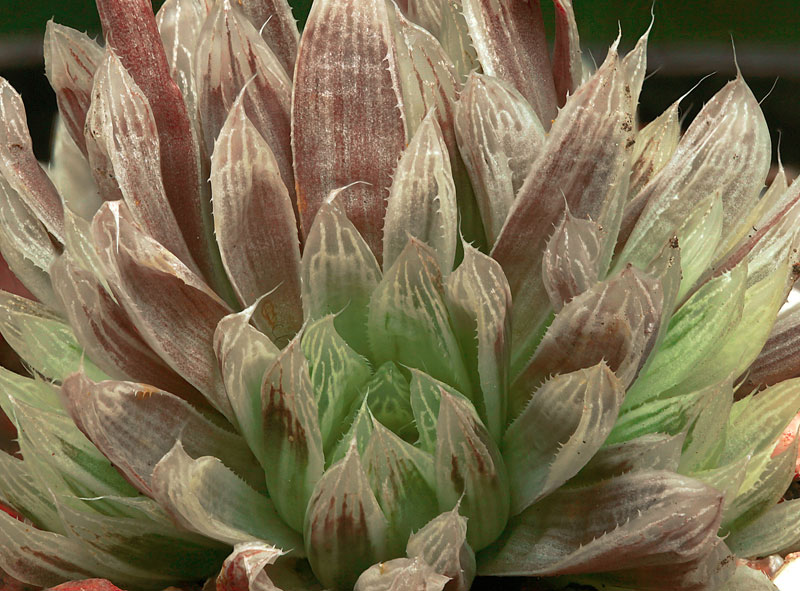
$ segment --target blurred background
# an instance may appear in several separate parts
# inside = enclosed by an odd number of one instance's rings
[[[649,24],[651,8],[655,11],[655,24],[651,35],[648,68],[650,75],[641,98],[640,114],[643,121],[654,118],[707,74],[714,72],[683,103],[684,124],[688,123],[705,101],[736,73],[731,39],[735,42],[740,69],[762,105],[776,145],[782,133],[781,152],[784,162],[794,169],[800,168],[800,19],[800,0],[659,0],[653,4],[650,0],[573,0],[585,52],[600,63],[620,26],[624,36],[623,49],[629,49]],[[39,159],[46,159],[49,154],[49,138],[56,99],[45,80],[41,46],[45,24],[48,19],[85,31],[92,35],[99,35],[100,27],[93,0],[0,0],[0,75],[9,80],[23,96],[28,112],[29,123]],[[313,0],[290,0],[301,27]],[[542,4],[548,28],[552,31],[553,13],[552,2],[544,0]],[[154,0],[154,10],[158,9],[164,0]]]

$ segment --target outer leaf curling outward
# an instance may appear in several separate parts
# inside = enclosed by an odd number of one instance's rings
[[[203,272],[209,278],[219,277],[214,263],[219,257],[213,240],[210,204],[201,189],[199,165],[195,157],[196,149],[189,117],[180,90],[172,78],[151,5],[147,0],[96,0],[98,10],[107,44],[119,57],[123,65],[144,94],[151,108],[158,132],[161,174],[166,194],[173,211],[183,212],[178,223],[189,250]]]
[[[59,240],[63,242],[63,210],[57,190],[34,156],[23,103],[20,96],[5,79],[0,77],[0,119],[3,123],[0,127],[0,173],[45,226],[49,232]]]
[[[509,524],[503,537],[480,557],[479,573],[489,575],[542,575],[587,573],[623,570],[662,564],[673,565],[704,557],[712,547],[721,518],[722,494],[696,480],[668,472],[644,470],[626,474],[583,487],[565,488],[535,504]]]
[[[260,296],[260,315],[254,319],[277,344],[284,345],[299,329],[303,321],[300,291],[300,253],[295,214],[290,195],[281,179],[278,162],[268,144],[261,136],[245,113],[244,97],[241,93],[232,108],[216,142],[212,158],[211,175],[215,229],[223,262],[241,304],[251,306]]]
[[[235,417],[226,394],[213,349],[213,336],[218,322],[231,311],[210,288],[167,250],[146,234],[132,221],[130,213],[122,202],[105,203],[92,222],[93,240],[107,280],[113,287],[114,295],[134,322],[142,337],[175,371],[205,395],[211,403],[235,424]]]
[[[627,190],[627,176],[625,172],[632,144],[633,125],[630,104],[624,92],[625,82],[615,45],[611,47],[604,63],[591,79],[581,86],[561,111],[550,132],[542,154],[537,158],[519,192],[491,254],[501,264],[508,279],[515,303],[512,326],[514,346],[511,375],[516,376],[533,353],[541,335],[541,327],[549,312],[549,300],[541,276],[542,255],[547,239],[562,213],[566,204],[575,217],[592,219],[605,229],[600,267],[604,272],[612,253]]]
[[[536,112],[545,129],[549,129],[557,113],[557,100],[539,0],[524,1],[508,0],[463,0],[464,13],[475,48],[484,73],[506,80],[519,90]]]
[[[315,215],[330,191],[357,180],[365,182],[353,187],[344,197],[341,206],[377,257],[381,256],[382,230],[385,211],[385,198],[397,160],[406,144],[406,130],[401,109],[402,97],[397,78],[396,53],[385,0],[320,0],[314,3],[300,44],[295,73],[292,118],[292,140],[299,212],[304,233],[308,233]],[[359,60],[349,59],[358,54]]]
[[[94,383],[81,374],[73,374],[64,381],[61,390],[62,402],[75,423],[93,444],[108,457],[134,487],[148,495],[152,493],[151,487],[154,466],[173,446],[177,440],[181,440],[185,449],[192,457],[209,456],[217,457],[253,486],[261,488],[261,470],[243,439],[237,435],[216,425],[184,401],[173,395],[146,385],[130,382],[105,381]]]

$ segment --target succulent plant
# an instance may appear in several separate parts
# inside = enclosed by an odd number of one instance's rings
[[[476,575],[540,577],[646,591],[773,588],[761,574],[735,568],[734,555],[755,558],[800,545],[800,500],[777,504],[793,477],[798,442],[775,443],[800,409],[797,310],[779,313],[796,278],[800,185],[790,185],[783,170],[765,191],[772,144],[758,103],[740,74],[717,93],[681,136],[677,102],[645,127],[634,117],[646,68],[647,32],[624,58],[615,42],[596,72],[583,61],[571,2],[556,0],[556,47],[551,61],[538,1],[498,0],[316,0],[301,38],[286,0],[168,0],[155,17],[147,0],[98,0],[106,48],[76,31],[49,22],[45,44],[46,68],[61,110],[52,164],[45,171],[34,158],[20,95],[0,81],[0,252],[35,299],[0,293],[0,331],[25,360],[31,377],[0,370],[0,404],[18,429],[21,458],[0,453],[0,500],[16,514],[0,513],[0,568],[20,581],[40,587],[93,576],[143,591],[211,577],[218,589],[466,590]]]

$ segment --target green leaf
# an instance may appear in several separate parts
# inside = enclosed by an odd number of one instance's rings
[[[267,488],[279,514],[295,531],[301,531],[308,501],[317,482],[324,470],[324,454],[318,418],[318,410],[306,360],[301,350],[302,332],[291,341],[265,373],[261,392],[265,459],[269,467],[266,471]]]
[[[726,538],[726,542],[737,555],[744,557],[758,557],[779,554],[783,555],[796,551],[800,546],[800,498],[776,504],[770,508],[756,519],[733,532]]]
[[[690,298],[673,316],[664,339],[650,361],[645,373],[638,378],[627,394],[623,408],[630,409],[655,397],[689,377],[697,365],[715,353],[722,338],[729,334],[741,317],[745,296],[746,266],[741,265],[707,283]]]
[[[420,529],[438,513],[435,491],[434,461],[431,455],[407,443],[375,420],[373,431],[363,456],[362,465],[373,492],[387,520],[387,549],[392,556],[402,553],[412,532]]]
[[[165,510],[185,529],[227,544],[234,544],[253,541],[264,541],[288,551],[294,550],[293,555],[300,556],[303,552],[303,538],[288,526],[278,515],[271,500],[251,488],[218,459],[206,456],[193,460],[178,442],[159,462],[153,470],[152,486],[154,497]]]
[[[301,265],[301,285],[305,320],[315,320],[330,314],[336,314],[335,326],[347,343],[360,354],[365,355],[369,349],[367,319],[370,296],[380,281],[382,274],[375,257],[356,228],[334,202],[326,202],[321,205],[306,239]]]
[[[382,424],[407,441],[415,441],[418,434],[414,424],[415,420],[411,405],[409,384],[401,370],[393,362],[386,362],[378,368],[373,377],[363,388],[371,414]]]
[[[82,369],[94,380],[108,379],[107,375],[86,358],[70,327],[56,315],[42,304],[0,290],[0,332],[17,353],[35,370],[51,381],[61,381],[68,375]]]
[[[369,334],[373,352],[378,363],[391,361],[424,371],[434,377],[464,392],[470,392],[469,377],[459,346],[450,323],[448,311],[444,302],[444,292],[441,273],[433,251],[427,246],[412,238],[379,284],[371,298],[369,314]]]
[[[308,363],[317,406],[320,431],[324,450],[329,450],[338,441],[346,427],[346,419],[358,397],[359,390],[371,375],[371,369],[367,361],[352,349],[339,334],[335,327],[335,319],[333,315],[327,315],[306,327],[300,344]]]

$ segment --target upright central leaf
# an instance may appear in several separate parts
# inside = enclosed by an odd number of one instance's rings
[[[397,75],[396,53],[385,0],[320,0],[314,3],[300,46],[296,68],[292,115],[292,140],[298,204],[303,230],[306,234],[320,206],[331,190],[356,181],[365,181],[347,193],[342,205],[348,217],[364,237],[376,255],[380,258],[385,201],[393,170],[406,142],[406,133],[402,109],[402,96]]]

